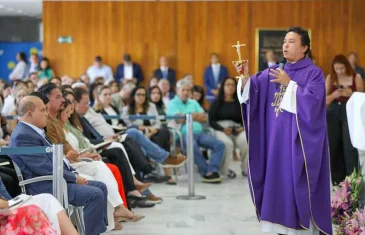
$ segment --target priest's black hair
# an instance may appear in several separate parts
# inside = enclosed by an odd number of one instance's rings
[[[296,26],[288,29],[287,33],[292,32],[297,33],[301,38],[301,45],[304,46],[308,46],[308,47],[304,54],[307,55],[309,53],[310,49],[310,38],[308,33],[309,32],[304,29],[300,27]]]

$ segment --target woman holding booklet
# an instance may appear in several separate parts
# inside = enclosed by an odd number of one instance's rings
[[[36,235],[77,235],[78,233],[65,212],[64,208],[61,205],[51,194],[42,194],[31,196],[23,194],[13,199],[11,197],[7,191],[3,183],[0,178],[0,234],[5,234],[9,235],[13,234]]]

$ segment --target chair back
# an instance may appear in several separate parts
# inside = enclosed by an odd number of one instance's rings
[[[13,161],[12,160],[14,168],[19,181],[19,183],[23,181],[24,179],[21,171],[18,165]],[[20,185],[21,190],[22,194],[26,194],[26,192],[25,185]]]

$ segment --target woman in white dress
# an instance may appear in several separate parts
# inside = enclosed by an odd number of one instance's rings
[[[118,189],[118,185],[111,171],[104,162],[101,161],[101,156],[97,153],[86,153],[81,156],[82,157],[94,160],[92,161],[80,161],[71,163],[72,167],[73,167],[86,178],[90,180],[94,180],[102,182],[107,186],[108,192],[108,231],[114,228],[114,230],[121,230],[122,228],[121,224],[119,224],[119,221],[129,220],[135,222],[140,220],[145,217],[137,215],[130,211],[123,205],[123,201],[119,193]],[[73,106],[70,101],[66,99],[64,109],[60,112],[59,116],[59,120],[65,125],[73,112],[74,111]],[[65,135],[67,140],[74,149],[80,151],[78,139],[70,132],[64,129]]]
[[[42,209],[47,216],[52,225],[52,227],[56,232],[57,235],[74,235],[78,234],[75,228],[65,212],[64,208],[60,204],[57,199],[50,194],[41,194],[35,195],[30,197],[30,198],[20,205],[21,206],[35,205]],[[0,180],[0,209],[9,209],[9,204],[8,200],[11,200],[11,197],[5,187],[1,179]],[[0,219],[1,221],[1,214]]]

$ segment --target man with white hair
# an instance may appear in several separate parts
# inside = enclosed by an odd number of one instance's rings
[[[178,80],[177,87],[177,95],[169,103],[167,110],[167,115],[182,115],[191,113],[193,117],[193,129],[194,135],[193,146],[195,163],[197,164],[199,172],[203,178],[203,182],[210,183],[220,183],[222,179],[219,173],[220,167],[225,149],[224,143],[209,135],[203,132],[203,127],[201,123],[207,123],[207,117],[202,108],[197,101],[189,98],[191,92],[192,84],[186,79]],[[186,137],[187,129],[185,121],[179,121],[179,128],[183,136],[185,148],[186,148]],[[212,155],[208,163],[200,151],[200,147],[203,147],[212,150]]]

